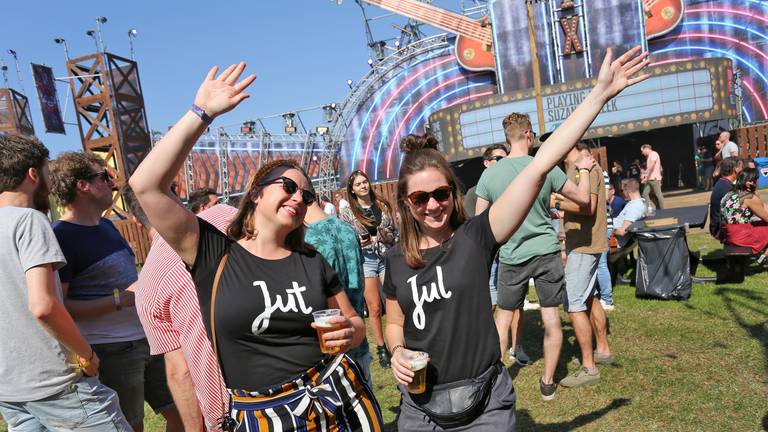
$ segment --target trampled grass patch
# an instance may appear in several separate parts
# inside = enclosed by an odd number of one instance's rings
[[[601,368],[602,381],[599,385],[577,389],[558,389],[555,401],[543,402],[539,396],[538,382],[543,366],[541,346],[542,330],[538,311],[525,311],[523,344],[535,363],[525,368],[510,366],[517,393],[517,424],[520,431],[557,431],[572,430],[595,431],[754,431],[768,429],[768,287],[768,274],[753,264],[744,284],[696,284],[689,302],[661,301],[635,298],[633,286],[619,285],[614,292],[616,310],[609,313],[610,333],[609,342],[618,364]],[[399,397],[391,371],[380,369],[375,359],[373,364],[374,390],[380,402],[388,430],[394,431]],[[555,379],[560,379],[577,368],[578,350],[572,328],[563,313],[564,343]],[[689,235],[690,249],[706,255],[720,246],[704,233]],[[149,414],[146,423],[148,432],[164,431],[162,418]],[[706,266],[700,266],[697,275],[702,276],[714,275]]]

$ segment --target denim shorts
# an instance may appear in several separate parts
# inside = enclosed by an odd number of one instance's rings
[[[0,402],[0,413],[9,426],[9,430],[20,432],[38,432],[46,430],[58,431],[62,430],[84,432],[100,432],[105,431],[132,432],[133,430],[121,412],[116,392],[100,382],[98,378],[83,376],[62,392],[41,400],[29,402]]]
[[[173,400],[167,385],[163,355],[151,356],[146,338],[134,341],[118,342],[92,345],[100,360],[99,376],[103,383],[117,392],[122,410],[129,423],[133,425],[141,423],[144,417],[144,403],[145,399],[155,412],[160,412],[174,404]]]
[[[363,262],[364,278],[375,278],[384,274],[384,262],[375,251],[373,245],[362,247]]]
[[[565,272],[566,286],[566,290],[568,299],[566,309],[567,312],[582,312],[587,310],[587,303],[590,297],[596,294],[597,280],[597,272],[599,260],[601,254],[586,254],[572,251],[568,252]]]

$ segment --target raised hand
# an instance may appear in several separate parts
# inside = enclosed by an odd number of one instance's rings
[[[209,72],[199,88],[195,97],[195,104],[200,107],[212,118],[229,111],[236,107],[241,102],[250,96],[242,91],[246,88],[255,80],[256,76],[252,74],[238,82],[238,81],[246,66],[243,61],[238,64],[233,64],[216,77],[218,66],[214,66]]]
[[[612,49],[609,48],[607,52],[599,72],[596,85],[593,91],[605,101],[607,101],[615,96],[627,87],[643,81],[648,78],[651,74],[644,74],[633,78],[633,76],[644,68],[649,64],[648,56],[648,52],[639,54],[641,47],[637,46],[622,54],[617,60],[612,60]]]

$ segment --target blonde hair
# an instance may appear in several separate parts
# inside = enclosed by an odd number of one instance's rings
[[[526,131],[531,130],[532,127],[530,119],[527,114],[517,113],[512,113],[503,118],[502,124],[507,142],[512,143],[523,139]]]

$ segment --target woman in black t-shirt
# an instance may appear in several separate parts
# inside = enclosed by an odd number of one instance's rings
[[[340,218],[354,227],[359,237],[362,251],[365,281],[364,296],[373,333],[377,346],[377,354],[379,363],[382,368],[390,368],[389,354],[385,345],[381,321],[382,311],[382,297],[380,293],[380,286],[383,282],[384,274],[384,266],[382,258],[388,249],[394,244],[396,235],[394,224],[391,217],[389,204],[375,192],[371,186],[369,178],[363,171],[356,170],[348,177],[346,189],[349,200],[349,206],[344,208],[340,211]]]
[[[356,365],[344,355],[332,357],[321,353],[312,313],[324,309],[340,309],[342,314],[329,320],[336,329],[323,335],[324,344],[342,353],[359,344],[365,336],[364,323],[356,314],[335,273],[323,257],[305,244],[303,220],[308,206],[315,200],[311,182],[304,171],[293,161],[274,161],[262,166],[249,180],[237,214],[224,234],[186,209],[170,191],[171,183],[195,143],[213,117],[231,110],[248,96],[242,91],[254,80],[252,75],[237,83],[245,64],[233,65],[215,78],[216,68],[212,69],[199,89],[193,107],[160,141],[133,174],[130,183],[152,225],[188,266],[195,282],[203,319],[230,393],[229,418],[225,417],[222,426],[227,430],[246,431],[258,423],[260,431],[331,430],[337,425],[350,425],[356,430],[365,425],[380,427],[381,417],[376,400]]]
[[[399,383],[404,386],[414,380],[409,357],[412,351],[426,351],[430,357],[427,373],[427,392],[414,396],[403,388],[398,429],[410,431],[431,431],[439,427],[455,430],[494,431],[515,429],[514,405],[515,395],[511,379],[500,363],[498,336],[491,311],[487,282],[492,261],[499,245],[508,240],[525,218],[547,174],[579,140],[607,101],[628,85],[644,80],[648,75],[629,78],[647,65],[646,54],[637,55],[641,49],[637,46],[612,63],[610,51],[603,63],[594,89],[539,150],[534,158],[485,213],[466,221],[457,180],[442,154],[436,150],[437,142],[433,137],[408,136],[401,142],[401,150],[405,153],[398,180],[398,208],[401,218],[400,243],[387,254],[384,290],[386,295],[387,323],[385,334],[392,356],[392,371]],[[534,135],[529,129],[524,136],[532,146]],[[477,405],[463,402],[477,400]]]

